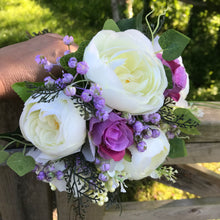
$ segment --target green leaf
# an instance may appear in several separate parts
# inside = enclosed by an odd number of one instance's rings
[[[200,124],[200,120],[195,117],[191,112],[189,109],[181,108],[177,108],[176,110],[175,108],[174,114],[176,117],[175,122],[178,126],[181,131],[186,134],[191,135],[198,135],[200,134],[196,127]]]
[[[162,55],[165,60],[170,61],[175,59],[179,57],[190,40],[191,39],[181,33],[172,29],[169,29],[161,35],[159,39],[159,43],[161,47],[163,50],[163,55]]]
[[[130,154],[126,152],[123,158],[125,160],[128,162],[131,162],[131,154]]]
[[[23,153],[19,152],[12,154],[7,161],[7,165],[20,176],[22,176],[33,170],[35,167],[35,160],[30,156],[24,156]]]
[[[64,56],[60,59],[60,63],[61,65],[67,72],[73,74],[71,75],[75,75],[76,74],[76,70],[75,68],[71,68],[68,66],[68,62],[71,57],[75,57],[77,60],[78,61],[82,61],[83,59],[84,51],[87,46],[89,43],[89,41],[83,41],[79,46],[78,50],[76,52],[68,54]]]
[[[166,75],[168,82],[167,90],[168,89],[172,89],[173,88],[172,73],[169,67],[168,67],[164,65],[164,67]]]
[[[136,25],[136,29],[142,32],[143,32],[143,27],[142,23],[143,17],[143,12],[145,11],[141,10],[136,17],[135,21]]]
[[[179,138],[175,137],[174,139],[169,140],[170,146],[170,151],[168,157],[173,158],[182,157],[187,156],[187,149],[186,149],[184,140],[183,140]]]
[[[120,31],[125,31],[129,29],[136,29],[136,23],[135,18],[131,18],[129,19],[122,19],[117,22],[118,28],[119,26]]]
[[[116,32],[120,32],[120,30],[118,26],[113,19],[107,19],[104,24],[103,29],[104,30],[111,30]]]
[[[0,151],[0,164],[5,162],[8,158],[9,157],[9,153],[5,151]]]
[[[30,97],[32,93],[36,88],[36,87],[41,86],[44,84],[41,82],[34,82],[36,83],[27,82],[18,82],[14,84],[13,83],[12,88],[19,96],[24,102]],[[33,85],[33,89],[29,88],[27,88],[27,83],[30,85]]]

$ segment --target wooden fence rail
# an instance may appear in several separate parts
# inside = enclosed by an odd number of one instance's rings
[[[194,163],[211,162],[220,162],[220,110],[215,108],[215,103],[211,103],[210,106],[203,106],[199,107],[204,111],[205,116],[201,119],[202,123],[199,129],[202,135],[196,137],[192,137],[187,144],[188,156],[184,158],[168,159],[165,164],[170,165],[174,165],[179,172],[177,181],[174,185],[162,178],[159,181],[164,183],[195,194],[202,198],[196,199],[190,199],[174,201],[173,200],[159,201],[135,202],[122,203],[123,211],[120,216],[120,210],[112,208],[108,210],[104,210],[104,208],[93,205],[87,210],[86,220],[111,220],[109,219],[130,220],[136,219],[139,220],[155,220],[159,219],[170,220],[187,220],[220,219],[220,175],[206,169]],[[12,170],[5,166],[0,166],[0,220],[53,220],[52,213],[56,207],[59,220],[71,220],[75,219],[70,205],[67,201],[67,197],[66,193],[52,192],[47,184],[36,180],[34,172],[19,178]],[[17,127],[18,120],[22,107],[21,103],[12,103],[8,101],[1,101],[0,106],[0,132],[10,131]]]

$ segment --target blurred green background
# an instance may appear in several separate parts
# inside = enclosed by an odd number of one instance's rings
[[[30,33],[42,31],[43,29],[47,29],[51,32],[57,33],[63,35],[72,35],[78,44],[84,40],[89,39],[102,29],[103,23],[107,19],[117,15],[121,18],[127,18],[137,15],[143,7],[147,13],[154,8],[155,11],[151,18],[154,22],[158,15],[167,9],[165,24],[162,31],[173,28],[185,34],[191,38],[191,42],[183,53],[183,61],[191,80],[191,90],[187,100],[201,100],[220,101],[220,27],[220,1],[212,0],[166,0],[166,1],[152,0],[70,0],[0,0],[0,48],[12,44],[28,39],[26,31]],[[150,181],[142,180],[142,181],[129,184],[129,192],[124,196],[123,200],[152,200],[188,198],[192,198],[195,196],[177,189],[171,189],[171,187],[164,187],[162,184]],[[220,171],[220,165],[216,164],[215,170]],[[113,9],[112,4],[115,1],[117,7]]]

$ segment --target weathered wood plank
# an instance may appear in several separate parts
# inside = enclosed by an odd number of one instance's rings
[[[103,220],[110,220],[114,219],[121,220],[147,220],[145,219],[154,220],[162,219],[165,220],[175,220],[179,219],[190,220],[203,220],[220,218],[220,197],[212,197],[210,198],[194,199],[180,200],[172,201],[174,200],[156,201],[138,202],[122,203],[123,209],[121,216],[119,216],[120,212],[121,211],[112,209],[106,211]]]
[[[220,142],[215,142],[213,143],[188,143],[186,144],[187,152],[187,156],[179,158],[167,158],[165,162],[165,164],[186,164],[212,162],[220,162]]]
[[[57,206],[58,220],[76,220],[80,218],[76,218],[75,214],[72,207],[70,206],[72,205],[71,202],[69,203],[68,204],[67,193],[63,192],[56,192],[56,202]],[[91,205],[86,209],[86,213],[85,220],[101,220],[103,219],[104,211],[104,207],[99,207],[98,205],[94,204]]]
[[[48,184],[41,182],[36,180],[36,176],[33,172],[22,177],[18,177],[14,172],[7,167],[3,166],[0,166],[0,215],[3,220],[52,220],[52,209],[51,192],[49,188]]]
[[[175,187],[180,189],[194,194],[198,196],[205,197],[220,196],[220,175],[205,168],[196,164],[186,164],[182,165],[174,166],[178,171],[178,174],[174,175],[177,177],[176,183],[172,183],[171,181],[167,181],[164,177],[158,180],[156,178],[156,181],[163,183],[167,185]]]

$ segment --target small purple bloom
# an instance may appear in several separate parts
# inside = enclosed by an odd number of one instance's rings
[[[73,79],[74,78],[72,74],[68,73],[64,73],[63,75],[62,82],[66,84],[71,83]]]
[[[150,121],[149,116],[149,114],[146,114],[142,116],[144,121],[145,122],[149,122]]]
[[[76,88],[70,85],[68,86],[64,89],[64,92],[67,97],[68,96],[74,96],[76,93]]]
[[[75,57],[71,57],[68,62],[68,66],[71,68],[75,68],[77,64],[77,59]]]
[[[63,172],[59,170],[59,171],[56,172],[56,177],[58,180],[62,180],[64,176],[64,173]]]
[[[46,175],[46,180],[50,182],[51,180],[52,182],[52,180],[55,176],[56,175],[52,172],[47,172]]]
[[[37,179],[41,181],[43,181],[46,177],[45,173],[42,171],[41,170],[37,176]]]
[[[137,144],[137,148],[139,152],[144,152],[146,149],[146,143],[143,141],[142,141]]]
[[[102,181],[105,182],[109,181],[108,180],[108,177],[106,176],[102,173],[100,173],[98,178]]]
[[[95,117],[91,118],[89,126],[89,134],[91,137],[93,144],[98,147],[98,152],[101,157],[105,159],[111,159],[111,158],[115,161],[120,161],[124,157],[126,149],[134,143],[133,136],[133,132],[131,128],[127,125],[127,121],[125,118],[121,118],[120,116],[115,113],[111,112],[109,115],[108,119],[104,121],[101,121]]]
[[[106,164],[102,164],[101,169],[102,172],[105,172],[109,170],[110,168],[110,164],[104,163]]]
[[[168,138],[169,139],[173,139],[175,137],[175,133],[171,132],[172,131],[167,131],[166,134]]]
[[[49,85],[53,85],[55,82],[54,78],[53,80],[50,76],[46,77],[44,79],[44,84],[45,86]]]
[[[105,99],[102,97],[98,96],[93,99],[94,105],[94,107],[98,110],[99,110],[105,107]]]
[[[108,119],[109,117],[109,113],[103,109],[98,109],[100,110],[97,110],[95,114],[97,118],[101,121],[104,121]]]
[[[155,138],[159,137],[160,133],[161,132],[157,129],[152,129],[152,137]]]
[[[159,113],[154,113],[149,115],[149,119],[151,123],[155,124],[159,123],[159,122],[161,119],[161,117]]]
[[[102,95],[102,91],[100,86],[96,84],[92,84],[90,88],[90,91],[95,95],[101,96]]]
[[[48,63],[44,64],[44,68],[47,72],[51,72],[51,70],[52,70],[54,65],[48,61],[46,62]]]
[[[69,45],[74,41],[73,37],[71,36],[66,35],[63,39],[64,44]]]
[[[148,139],[152,137],[152,130],[148,127],[149,128],[145,128],[143,133],[143,137],[144,139]]]
[[[88,71],[89,68],[86,62],[82,61],[83,62],[78,62],[77,65],[76,69],[77,73],[82,74],[80,75],[85,75]]]
[[[38,55],[35,57],[35,62],[36,60],[37,64],[41,64],[41,57],[42,56]]]
[[[60,61],[61,57],[57,57],[56,59],[56,63],[59,65],[60,65]]]
[[[95,158],[95,164],[98,165],[102,162],[97,158]]]
[[[38,55],[35,57],[35,62],[36,60],[37,64],[46,65],[48,61],[47,61],[46,57],[39,55]]]
[[[62,89],[64,89],[66,85],[64,84],[63,83],[61,78],[58,78],[55,82],[56,86],[57,85]]]
[[[91,101],[93,97],[92,98],[91,91],[89,90],[84,90],[81,95],[81,99],[85,102],[90,102]]]
[[[71,51],[70,50],[66,50],[64,53],[64,55],[66,55],[70,54]]]
[[[139,121],[138,122],[137,120],[133,126],[134,131],[139,132],[137,133],[141,133],[142,132],[144,128],[143,124]]]

